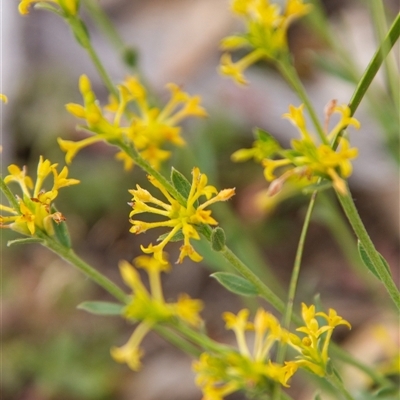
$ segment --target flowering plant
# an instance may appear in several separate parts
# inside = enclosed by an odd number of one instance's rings
[[[122,162],[127,174],[136,166],[146,172],[149,186],[137,183],[126,190],[132,197],[126,216],[131,225],[129,232],[136,235],[160,229],[160,237],[140,245],[132,262],[123,260],[119,264],[120,274],[130,294],[75,253],[68,232],[68,216],[54,207],[60,188],[86,182],[67,177],[70,170],[39,156],[35,185],[26,168],[11,163],[7,175],[0,179],[1,189],[9,204],[0,204],[0,225],[24,237],[9,241],[10,245],[36,242],[49,249],[75,267],[115,298],[117,303],[95,301],[82,303],[79,307],[91,313],[118,316],[136,326],[126,344],[119,347],[110,343],[111,358],[135,371],[142,369],[144,353],[141,342],[150,331],[154,331],[193,357],[193,372],[203,400],[221,400],[236,392],[243,392],[247,398],[295,399],[288,389],[303,372],[321,393],[334,390],[337,399],[378,398],[382,392],[395,396],[396,386],[388,376],[361,362],[333,343],[335,329],[342,325],[350,330],[352,325],[332,308],[327,311],[317,298],[308,306],[298,290],[304,245],[314,207],[325,190],[331,190],[336,196],[355,235],[360,259],[363,263],[362,276],[371,273],[395,307],[400,310],[400,295],[387,262],[375,248],[356,209],[348,183],[352,170],[352,162],[360,153],[347,131],[350,126],[359,129],[361,125],[354,115],[361,100],[400,34],[400,16],[396,18],[367,68],[347,105],[332,100],[325,108],[324,121],[320,121],[294,66],[288,41],[288,30],[293,22],[307,15],[322,18],[315,9],[318,5],[301,0],[287,0],[283,3],[266,0],[231,0],[231,11],[244,22],[244,31],[221,40],[222,55],[218,72],[240,86],[251,85],[243,73],[256,62],[265,61],[273,64],[301,100],[298,106],[291,105],[284,115],[299,131],[300,137],[290,140],[290,148],[286,148],[271,134],[260,128],[255,129],[255,140],[250,148],[237,149],[230,157],[235,162],[254,161],[262,166],[268,190],[261,193],[268,200],[279,202],[294,193],[286,191],[291,184],[295,193],[311,194],[298,245],[288,288],[281,293],[273,278],[263,279],[268,267],[256,274],[249,254],[236,252],[229,247],[230,230],[212,209],[215,203],[230,201],[235,194],[235,187],[220,189],[208,183],[211,179],[196,165],[191,165],[191,179],[173,167],[168,178],[165,165],[172,160],[176,151],[186,145],[181,124],[187,118],[208,116],[200,96],[188,94],[175,83],[166,84],[171,96],[164,106],[154,104],[150,91],[137,75],[128,75],[122,83],[114,84],[93,48],[88,29],[81,15],[83,8],[102,16],[97,21],[109,21],[100,8],[85,0],[22,0],[19,5],[20,14],[28,14],[33,6],[51,11],[62,17],[70,27],[78,43],[88,52],[108,92],[108,104],[102,106],[93,89],[89,76],[81,75],[78,86],[84,103],[67,103],[68,114],[84,122],[76,128],[88,136],[76,141],[60,136],[57,140],[67,163],[73,165],[79,151],[100,141],[116,149],[115,157]],[[161,274],[174,270],[169,261],[173,242],[180,242],[177,263],[205,263],[210,260],[224,259],[231,268],[230,272],[219,270],[212,275],[226,290],[249,299],[249,306],[235,312],[227,311],[222,314],[226,330],[232,330],[237,342],[233,345],[219,343],[207,329],[207,321],[200,314],[207,304],[182,292],[175,300],[165,296]],[[340,363],[349,364],[363,372],[373,383],[374,390],[359,393],[347,386],[341,376]],[[231,53],[240,49],[243,57],[233,63]],[[339,113],[339,121],[330,129],[331,117]],[[22,193],[14,193],[15,183],[19,185]],[[146,282],[139,270],[147,272]],[[7,97],[2,94],[0,100],[6,103]],[[50,176],[54,183],[47,187]],[[314,399],[322,399],[317,392]]]

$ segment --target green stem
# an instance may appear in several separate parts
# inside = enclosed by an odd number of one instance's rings
[[[385,51],[382,47],[383,54],[382,57],[384,60],[384,64],[386,83],[387,89],[391,96],[397,108],[399,108],[399,81],[397,68],[395,59],[394,54],[389,54],[390,49]],[[368,2],[370,9],[370,13],[373,20],[377,36],[379,42],[384,43],[385,34],[388,30],[386,17],[385,13],[385,9],[382,1],[372,1]],[[385,53],[387,53],[387,57],[385,57]]]
[[[324,144],[329,144],[318,117],[315,112],[314,108],[310,101],[301,81],[298,76],[297,72],[293,66],[287,58],[277,63],[278,69],[283,76],[292,87],[306,107],[320,139]]]
[[[20,208],[18,202],[13,194],[5,183],[2,177],[0,177],[0,187],[2,192],[3,192],[7,199],[11,207],[20,214]]]
[[[317,194],[317,191],[314,191],[311,197],[300,236],[295,258],[295,260],[290,282],[288,295],[283,320],[283,327],[289,331],[290,324],[293,314],[293,310],[294,300],[296,292],[300,270],[304,247],[308,229],[310,224],[312,212],[314,208]],[[277,358],[277,363],[282,364],[284,360],[287,346],[282,340],[278,345]],[[281,392],[281,386],[277,383],[274,388],[273,400],[278,400]]]
[[[156,332],[171,344],[177,348],[188,354],[192,355],[193,357],[198,358],[202,351],[197,347],[190,343],[186,340],[183,340],[182,336],[178,336],[175,332],[171,332],[170,330],[165,327],[157,325],[152,328]]]
[[[135,70],[135,73],[138,73],[136,60],[137,58],[137,54],[134,48],[126,46],[118,31],[110,20],[107,14],[105,13],[98,0],[83,0],[84,5],[91,17],[95,22],[97,24],[98,28],[102,30],[105,35],[120,54],[122,59],[127,66]],[[143,81],[143,77],[141,75],[141,81]]]
[[[66,18],[66,20],[74,34],[79,44],[86,50],[99,74],[103,82],[107,88],[110,94],[118,97],[118,93],[117,89],[113,83],[97,54],[92,45],[89,33],[87,28],[84,22],[77,16]]]
[[[98,56],[90,42],[89,43],[89,44],[86,48],[87,51],[100,76],[108,90],[110,94],[114,95],[117,99],[118,97],[118,92],[116,88],[104,67],[103,66]]]
[[[185,324],[180,321],[173,324],[173,328],[185,336],[185,338],[189,340],[202,348],[206,351],[218,353],[228,352],[232,350],[231,347],[216,342],[206,335],[193,329],[189,327]]]
[[[373,382],[383,387],[389,386],[393,386],[393,383],[377,372],[376,369],[370,367],[353,357],[346,351],[334,343],[330,342],[330,353],[339,360],[356,368],[363,372],[372,379]]]
[[[341,393],[344,399],[349,400],[355,400],[353,396],[346,390],[342,382],[338,379],[336,375],[332,374],[328,376],[327,377],[329,381],[332,385],[334,387]]]
[[[221,252],[221,253],[231,264],[235,269],[238,272],[249,281],[257,288],[259,295],[269,302],[276,310],[283,314],[285,310],[285,305],[283,301],[267,286],[263,282],[226,246]]]
[[[336,191],[337,196],[348,219],[354,231],[364,248],[368,256],[375,267],[376,271],[389,294],[398,309],[400,310],[400,294],[390,274],[385,267],[384,263],[382,262],[380,254],[376,250],[363,224],[353,200],[350,194],[344,195]]]
[[[131,157],[138,166],[147,173],[157,179],[166,189],[180,204],[184,205],[186,204],[186,200],[175,188],[161,173],[156,170],[144,159],[140,155],[134,147],[121,141],[113,143]]]
[[[126,293],[125,293],[114,283],[102,274],[85,262],[75,254],[73,250],[65,247],[45,234],[44,232],[37,230],[36,232],[36,236],[44,240],[44,246],[51,250],[79,270],[85,275],[107,291],[118,300],[125,304],[128,298]]]
[[[113,23],[112,24],[107,15],[104,11],[100,4],[97,0],[83,0],[84,5],[90,15],[106,35],[109,39],[112,44],[118,49],[116,50],[122,51],[125,47],[125,45]]]
[[[400,14],[398,14],[395,20],[389,30],[388,33],[368,65],[364,74],[359,82],[355,91],[349,103],[350,111],[352,116],[356,110],[379,69],[384,59],[390,51],[393,46],[396,42],[400,35]]]

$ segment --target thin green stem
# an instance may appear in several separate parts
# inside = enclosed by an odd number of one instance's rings
[[[208,336],[200,332],[195,330],[183,323],[179,321],[179,322],[174,323],[173,328],[185,336],[185,338],[189,340],[202,348],[206,351],[218,353],[227,352],[232,351],[231,347],[222,344],[214,341]]]
[[[97,24],[107,36],[112,44],[116,47],[118,51],[122,51],[125,47],[125,45],[113,23],[109,19],[107,15],[104,11],[100,4],[97,0],[83,0],[83,4],[88,11],[90,15],[90,17],[94,19]]]
[[[172,332],[164,326],[157,325],[152,328],[156,332],[171,344],[177,348],[188,354],[192,355],[194,357],[198,358],[201,353],[201,350],[188,341],[183,339],[182,336],[178,336],[175,332]]]
[[[344,195],[336,191],[337,196],[348,219],[354,231],[364,248],[368,256],[374,265],[377,273],[399,311],[400,309],[400,294],[392,277],[386,268],[382,260],[380,255],[376,250],[362,221],[355,206],[354,202],[350,194]]]
[[[257,288],[259,295],[269,302],[276,310],[283,314],[285,310],[285,305],[283,301],[267,286],[246,266],[229,248],[225,246],[221,253],[231,264],[235,269],[238,272],[245,278],[249,281]]]
[[[291,321],[293,314],[293,310],[294,300],[296,292],[300,270],[304,247],[307,234],[311,219],[312,212],[314,208],[317,195],[317,191],[314,191],[311,197],[307,210],[305,218],[300,236],[295,258],[294,265],[289,286],[289,290],[286,305],[286,307],[283,318],[283,327],[289,331]],[[282,364],[284,360],[287,346],[284,342],[279,342],[277,354],[277,363]],[[274,389],[273,400],[278,400],[281,389],[280,385],[276,384]]]
[[[398,110],[399,107],[399,98],[400,94],[399,89],[399,79],[398,72],[395,59],[393,54],[389,54],[390,49],[385,51],[386,50],[382,47],[383,56],[382,57],[384,60],[384,64],[386,83],[387,89],[391,96]],[[385,9],[382,1],[369,1],[370,13],[373,20],[378,40],[382,43],[386,43],[384,41],[385,35],[388,30],[386,17],[385,13]],[[388,55],[385,57],[385,53]]]
[[[135,163],[143,170],[150,175],[157,179],[166,189],[180,204],[184,205],[186,204],[186,200],[175,188],[161,173],[156,170],[144,159],[140,155],[135,148],[131,145],[127,144],[122,141],[117,141],[119,142],[112,143],[121,149],[133,159]]]
[[[297,72],[293,66],[287,58],[277,63],[278,69],[283,76],[292,87],[299,97],[304,104],[309,114],[320,139],[324,144],[329,144],[321,124],[318,117],[315,112],[313,105],[312,105],[300,79],[299,78]]]
[[[400,14],[398,14],[392,25],[389,30],[385,38],[371,60],[358,84],[356,89],[349,103],[350,111],[352,116],[356,110],[379,69],[384,59],[390,51],[396,42],[400,35]]]
[[[7,199],[11,207],[16,211],[20,213],[20,208],[18,202],[13,194],[5,183],[2,177],[0,177],[0,187],[2,192],[3,192]]]
[[[372,379],[373,382],[383,387],[393,386],[393,383],[382,375],[378,373],[376,369],[368,366],[365,363],[361,362],[352,356],[346,351],[334,343],[330,342],[330,353],[337,359],[358,369],[363,372]]]
[[[110,94],[118,97],[118,92],[116,87],[113,83],[102,63],[95,50],[91,42],[90,36],[87,28],[84,22],[78,16],[74,16],[65,19],[69,25],[77,40],[80,45],[86,50],[99,74],[103,82],[107,88]]]
[[[59,243],[45,234],[44,232],[38,230],[34,233],[37,237],[44,240],[43,246],[45,246],[79,270],[85,275],[107,291],[118,300],[124,303],[127,303],[127,294],[122,291],[118,286],[102,274],[96,270],[76,255],[72,249],[64,247]]]
[[[92,45],[90,41],[89,44],[86,48],[87,51],[100,76],[108,90],[110,94],[111,94],[118,98],[118,92],[116,88],[100,60],[100,59],[97,54]]]
[[[328,376],[327,377],[329,381],[332,385],[334,387],[341,393],[344,399],[349,400],[355,400],[353,396],[348,392],[341,381],[340,381],[336,375],[332,374]]]

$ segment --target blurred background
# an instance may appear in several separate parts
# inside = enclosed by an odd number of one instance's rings
[[[257,65],[246,72],[250,86],[241,88],[216,73],[221,54],[217,44],[224,37],[244,28],[230,12],[228,0],[100,0],[100,4],[114,24],[125,44],[137,53],[137,67],[152,92],[164,103],[169,98],[165,83],[174,82],[191,94],[200,94],[210,117],[205,120],[190,120],[184,124],[184,137],[189,146],[178,150],[162,170],[168,175],[171,164],[187,176],[195,165],[208,175],[210,183],[220,189],[236,187],[237,196],[227,204],[215,205],[213,213],[227,233],[228,244],[283,296],[289,281],[297,244],[309,198],[293,190],[271,200],[264,195],[267,188],[260,166],[253,163],[233,164],[229,156],[239,148],[250,147],[253,141],[252,129],[256,126],[271,132],[283,145],[298,134],[282,116],[290,104],[299,105],[299,101],[270,64]],[[137,374],[111,360],[108,349],[125,343],[134,328],[121,319],[93,316],[75,308],[85,300],[112,300],[107,294],[49,251],[37,245],[6,247],[6,242],[18,236],[2,228],[1,233],[2,295],[2,400],[198,400],[202,397],[192,380],[191,359],[152,333],[144,341],[144,368]],[[84,50],[77,45],[64,21],[51,13],[32,9],[28,16],[19,16],[16,0],[1,3],[1,92],[8,96],[9,104],[1,105],[2,175],[6,176],[8,164],[26,165],[33,176],[40,155],[64,166],[64,156],[56,142],[57,137],[74,140],[82,137],[75,130],[76,120],[64,110],[67,102],[81,102],[78,86],[79,75],[87,73],[99,98],[105,105],[107,93]],[[387,352],[399,345],[398,325],[384,290],[361,266],[355,246],[356,241],[342,216],[334,197],[329,191],[320,195],[307,239],[296,304],[298,312],[300,302],[310,303],[319,292],[323,306],[333,308],[353,325],[352,332],[339,328],[335,340],[377,368],[387,360]],[[157,239],[152,233],[136,236],[129,233],[129,190],[137,185],[147,187],[145,175],[137,168],[130,172],[124,172],[111,147],[96,144],[79,153],[70,168],[70,177],[81,179],[81,184],[64,189],[57,199],[57,206],[66,217],[76,253],[122,286],[117,266],[120,259],[131,260],[140,254],[139,244]],[[355,115],[363,127],[359,131],[351,130],[351,143],[360,149],[350,184],[357,207],[377,248],[389,263],[396,281],[399,277],[399,114],[389,109],[384,76],[380,76]],[[289,41],[299,73],[321,119],[326,104],[333,99],[347,104],[355,88],[354,80],[361,75],[377,46],[370,1],[324,0],[323,5],[336,46],[343,51],[342,58],[337,57],[309,16],[294,24],[289,33]],[[223,311],[238,311],[245,303],[225,290],[209,276],[211,271],[230,268],[223,259],[211,253],[204,242],[197,247],[205,257],[205,263],[177,265],[164,281],[165,298],[175,300],[178,293],[185,292],[205,302],[204,318],[211,337],[234,344],[231,334],[226,332],[220,316]],[[119,82],[129,73],[135,73],[123,61],[124,48],[116,48],[82,7],[96,49],[114,81]],[[302,375],[292,382],[291,394],[295,400],[314,399]],[[398,11],[398,2],[387,0],[385,5],[390,23]],[[364,378],[347,371],[345,376],[353,385],[368,386]],[[169,247],[173,259],[177,258],[179,244]],[[399,48],[397,44],[392,54],[398,60]],[[239,394],[229,400],[242,399]]]

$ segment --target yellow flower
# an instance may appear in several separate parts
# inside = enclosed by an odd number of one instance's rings
[[[231,156],[234,161],[244,161],[250,158],[254,158],[256,162],[260,162],[264,168],[264,175],[267,181],[272,182],[269,189],[269,196],[274,195],[279,192],[285,182],[295,177],[304,182],[307,178],[310,184],[314,184],[320,177],[330,180],[334,188],[341,194],[347,194],[347,186],[345,180],[352,174],[352,167],[351,160],[357,157],[359,151],[355,148],[351,148],[347,139],[340,137],[335,150],[331,147],[339,132],[350,124],[359,129],[359,122],[354,118],[350,117],[350,110],[348,106],[344,105],[332,107],[332,112],[341,113],[340,120],[327,136],[328,141],[332,141],[331,145],[317,143],[312,134],[308,131],[303,113],[304,106],[295,107],[290,104],[288,113],[283,114],[299,131],[301,139],[295,139],[291,141],[292,149],[282,149],[278,143],[268,134],[260,130],[255,131],[257,138],[251,149],[240,149]],[[275,171],[279,169],[282,173],[277,177]]]
[[[224,50],[233,50],[238,48],[249,47],[252,51],[236,63],[232,63],[231,58],[229,54],[224,54],[221,59],[221,64],[219,70],[221,74],[230,77],[238,84],[246,84],[247,82],[243,74],[244,70],[261,59],[277,61],[288,53],[287,40],[287,30],[292,21],[308,13],[311,7],[309,4],[304,4],[302,0],[287,0],[285,9],[282,11],[278,5],[264,0],[233,0],[231,4],[232,11],[245,21],[245,33],[236,35],[229,36],[221,41],[221,48]]]
[[[325,376],[326,372],[327,364],[329,360],[328,351],[330,341],[334,328],[339,325],[345,325],[351,330],[351,324],[338,315],[335,310],[329,308],[329,314],[322,312],[316,312],[314,305],[308,306],[302,302],[302,315],[305,325],[296,329],[296,331],[306,334],[302,339],[293,334],[289,334],[288,339],[288,343],[300,353],[295,363],[302,367],[306,368],[319,376]],[[316,319],[317,315],[327,320],[327,325],[320,326],[320,322]]]
[[[191,298],[185,294],[180,295],[176,303],[166,303],[163,295],[160,276],[161,272],[168,272],[172,267],[166,262],[162,263],[153,257],[142,255],[134,259],[135,267],[143,269],[148,273],[150,290],[145,287],[138,272],[131,264],[126,261],[121,261],[119,265],[121,275],[124,281],[132,290],[132,294],[123,312],[124,317],[129,320],[139,323],[128,342],[122,347],[115,347],[111,348],[111,354],[115,361],[122,363],[126,363],[132,370],[139,370],[141,365],[140,360],[143,354],[139,346],[144,337],[156,324],[170,321],[175,317],[195,327],[200,325],[202,321],[199,313],[203,307],[202,302]]]
[[[207,175],[201,174],[199,168],[194,168],[192,172],[192,183],[185,205],[180,204],[154,177],[148,176],[150,183],[160,190],[169,203],[166,203],[152,196],[148,191],[143,189],[138,184],[136,190],[129,191],[133,196],[131,216],[146,212],[152,213],[167,218],[162,221],[149,223],[139,220],[130,219],[130,221],[133,225],[129,232],[137,234],[145,232],[149,229],[160,227],[172,228],[167,234],[160,238],[161,242],[157,245],[150,244],[147,248],[142,247],[142,251],[148,254],[153,253],[155,258],[161,262],[165,262],[163,255],[164,248],[166,244],[179,234],[183,235],[183,244],[180,249],[180,254],[177,262],[180,264],[187,255],[194,261],[199,261],[203,258],[195,251],[190,242],[191,238],[199,241],[200,237],[196,227],[202,224],[216,225],[217,221],[211,217],[211,211],[205,209],[210,205],[219,201],[226,201],[234,195],[234,189],[226,189],[218,192],[216,188],[207,184]],[[197,204],[200,197],[206,196],[207,201],[199,205]],[[149,206],[147,203],[154,204]]]
[[[155,169],[159,169],[161,164],[171,156],[171,152],[162,148],[168,141],[176,146],[182,146],[186,143],[181,136],[181,129],[179,125],[185,118],[193,116],[204,118],[207,114],[200,104],[200,96],[191,96],[181,90],[177,85],[171,83],[166,86],[171,93],[171,97],[163,109],[151,106],[148,100],[148,95],[146,90],[136,77],[129,76],[118,87],[118,98],[111,96],[108,104],[102,108],[97,100],[87,76],[82,75],[79,82],[80,91],[84,100],[84,105],[70,103],[66,105],[67,110],[76,117],[86,121],[88,130],[94,134],[92,137],[76,142],[59,139],[59,143],[62,150],[66,151],[66,160],[69,164],[79,150],[97,141],[104,141],[114,144],[122,141],[133,145],[142,157],[150,163]],[[123,161],[125,170],[133,167],[133,162],[129,156],[122,151],[117,153],[116,158]]]
[[[125,363],[134,371],[140,370],[141,365],[140,361],[144,353],[142,349],[139,346],[144,337],[151,329],[151,325],[145,322],[143,322],[137,327],[126,344],[121,347],[112,347],[110,350],[111,355],[114,360],[119,363]]]
[[[199,360],[193,363],[193,368],[196,374],[196,383],[201,389],[203,393],[203,399],[222,399],[226,396],[239,390],[250,390],[254,393],[260,393],[269,394],[274,380],[284,386],[288,386],[288,381],[298,369],[298,364],[293,361],[288,361],[281,365],[270,360],[269,355],[271,348],[276,341],[286,340],[288,333],[283,330],[275,317],[262,309],[258,310],[253,323],[248,320],[249,313],[248,309],[242,309],[237,315],[227,312],[222,315],[226,323],[226,329],[232,329],[236,337],[239,351],[225,349],[218,353],[205,352],[200,355]],[[246,334],[255,331],[253,351],[250,351],[246,341]]]
[[[18,7],[19,12],[24,15],[29,13],[29,9],[32,4],[37,3],[49,3],[58,5],[62,9],[66,16],[73,16],[77,14],[79,8],[79,4],[80,0],[21,0],[21,1]]]
[[[0,205],[0,210],[8,212],[12,216],[0,216],[0,227],[8,227],[18,232],[31,236],[35,234],[36,229],[40,229],[45,231],[50,235],[54,234],[51,221],[58,223],[63,222],[65,219],[60,212],[51,212],[51,204],[58,194],[58,190],[62,187],[78,184],[79,180],[67,178],[68,172],[67,167],[64,167],[60,173],[57,172],[57,164],[53,164],[48,160],[44,160],[42,155],[39,160],[37,171],[37,178],[34,186],[32,179],[26,173],[26,167],[21,169],[17,166],[13,164],[8,167],[9,174],[4,179],[4,183],[8,185],[12,182],[18,183],[22,191],[23,197],[17,197],[18,208],[16,208]],[[43,190],[43,183],[49,175],[53,175],[53,185],[51,190],[47,191]]]
[[[6,95],[0,93],[0,101],[4,102],[6,104],[8,101],[8,99]]]

